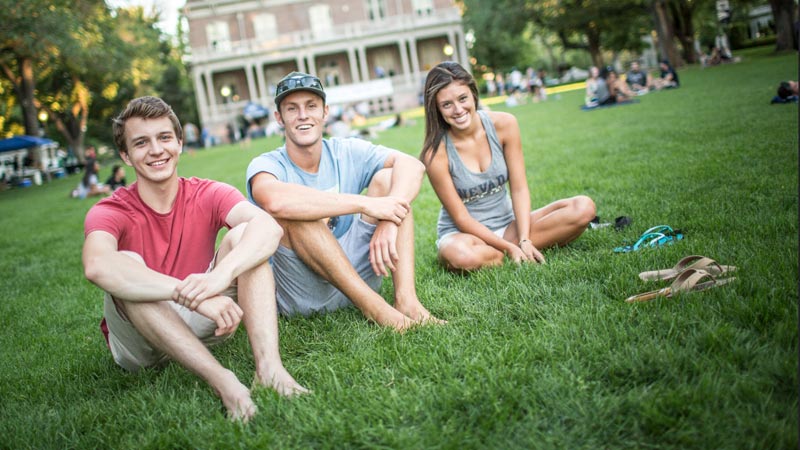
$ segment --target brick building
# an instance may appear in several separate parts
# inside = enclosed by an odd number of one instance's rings
[[[444,60],[455,60],[468,67],[468,58],[460,12],[452,0],[187,0],[184,12],[189,24],[190,62],[201,122],[216,135],[224,135],[225,126],[237,117],[249,102],[272,108],[275,85],[281,77],[294,70],[316,74],[325,85],[329,104],[345,106],[360,102],[373,114],[390,113],[418,105],[427,69]]]

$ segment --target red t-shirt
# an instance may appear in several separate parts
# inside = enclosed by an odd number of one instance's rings
[[[146,266],[156,271],[182,280],[191,273],[205,273],[214,255],[216,240],[219,230],[229,226],[225,220],[231,209],[245,198],[238,190],[228,184],[197,178],[179,178],[179,189],[172,209],[169,213],[161,214],[153,210],[142,201],[138,193],[138,183],[116,190],[112,196],[102,200],[90,209],[86,217],[84,227],[86,236],[95,231],[106,231],[117,239],[118,249],[135,252],[144,258]],[[100,327],[108,344],[108,331],[104,318]]]
[[[172,209],[169,213],[161,214],[153,210],[139,198],[137,182],[126,188],[117,189],[111,197],[102,200],[90,209],[85,220],[85,237],[94,231],[102,230],[109,233],[117,239],[119,250],[131,251],[141,255],[148,267],[158,272],[180,279],[192,274],[205,272],[214,254],[216,240],[219,230],[229,225],[224,221],[232,208],[241,201],[246,201],[241,192],[229,185],[214,181],[195,178],[179,178],[179,189]]]

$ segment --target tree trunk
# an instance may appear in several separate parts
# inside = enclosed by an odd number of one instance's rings
[[[590,27],[586,32],[587,39],[588,43],[588,50],[591,56],[592,61],[595,66],[599,68],[603,68],[604,64],[602,53],[600,45],[600,34],[599,30],[595,27]]]
[[[682,46],[682,56],[687,63],[692,64],[697,63],[697,56],[694,47],[694,29],[692,20],[693,12],[693,7],[685,0],[669,1],[670,11],[673,18],[673,24],[676,35]]]
[[[72,92],[70,97],[74,99],[70,108],[61,112],[57,112],[50,108],[50,105],[42,104],[36,100],[36,107],[44,109],[53,120],[56,128],[61,134],[81,164],[85,162],[84,144],[85,132],[87,126],[91,94],[82,81],[78,77],[73,77],[73,84],[75,87]]]
[[[35,79],[33,73],[33,63],[31,59],[26,57],[18,57],[17,61],[20,74],[20,90],[21,96],[18,100],[22,109],[26,135],[38,136],[40,128],[37,111],[34,105]]]
[[[797,21],[797,8],[793,0],[769,0],[775,22],[776,32],[776,51],[780,51],[794,49],[798,49],[798,41],[797,30],[795,30],[795,24]]]
[[[667,59],[673,67],[678,67],[684,64],[675,46],[674,30],[668,16],[668,12],[666,6],[666,0],[654,0],[652,4],[652,10],[659,42],[659,47],[661,52],[660,59]]]

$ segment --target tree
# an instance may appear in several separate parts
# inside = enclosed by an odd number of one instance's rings
[[[62,46],[69,47],[68,42],[72,33],[76,28],[75,18],[68,7],[70,2],[64,0],[56,1],[32,0],[21,2],[13,0],[0,0],[0,70],[5,78],[9,81],[21,107],[23,122],[26,134],[33,135],[38,134],[39,127],[34,97],[36,86],[35,71],[42,67],[46,67],[52,56],[60,53]]]
[[[36,135],[39,130],[37,113],[44,110],[79,160],[83,160],[84,138],[91,128],[93,137],[111,141],[108,119],[133,97],[148,94],[157,94],[156,85],[161,81],[172,47],[155,26],[158,17],[146,17],[141,7],[118,9],[112,14],[103,0],[30,0],[13,4],[11,0],[0,0],[0,70],[10,86],[22,114],[26,134]],[[5,108],[3,116],[13,115]]]
[[[525,10],[525,0],[500,0],[489,2],[482,0],[459,0],[463,13],[463,17],[466,28],[470,30],[475,37],[475,41],[472,51],[473,56],[484,65],[497,68],[508,68],[518,64],[529,48],[529,41],[523,37],[523,33],[528,23],[528,16]]]
[[[670,0],[652,0],[651,5],[651,10],[658,38],[658,42],[661,58],[669,60],[670,64],[676,67],[683,66],[683,61],[679,54],[675,45],[675,38],[674,23],[671,19],[667,5]]]
[[[701,2],[696,0],[673,0],[668,3],[669,12],[672,19],[673,29],[676,37],[681,44],[682,50],[682,56],[685,61],[690,64],[696,63],[697,59],[695,49],[695,32],[693,20],[694,10]]]
[[[794,30],[798,17],[798,11],[797,6],[794,0],[769,0],[776,28],[776,51],[780,51],[792,49],[798,49],[798,30]]]
[[[586,49],[590,54],[594,65],[599,67],[604,65],[602,50],[640,49],[641,45],[641,36],[646,33],[642,19],[647,13],[646,5],[640,0],[528,0],[526,8],[534,22],[557,33],[566,49]]]

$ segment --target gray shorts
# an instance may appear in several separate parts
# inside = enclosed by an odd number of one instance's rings
[[[352,305],[349,299],[339,290],[310,268],[290,249],[280,245],[272,259],[272,263],[276,286],[276,295],[279,312],[284,315],[300,314],[306,316],[315,313],[329,312]],[[379,292],[383,278],[373,272],[369,259],[369,245],[376,226],[358,218],[338,241],[347,257],[359,275],[374,291]]]
[[[157,366],[167,362],[168,356],[160,350],[153,347],[139,332],[117,306],[111,295],[106,292],[104,298],[104,315],[108,331],[108,345],[116,363],[123,368],[130,371],[136,371],[144,367]],[[171,300],[166,300],[170,307],[175,310],[196,336],[206,345],[210,345],[223,341],[232,335],[216,336],[214,334],[217,327],[214,321]],[[238,301],[237,285],[235,280],[232,285],[221,294]],[[213,269],[215,261],[211,261],[208,271]]]

